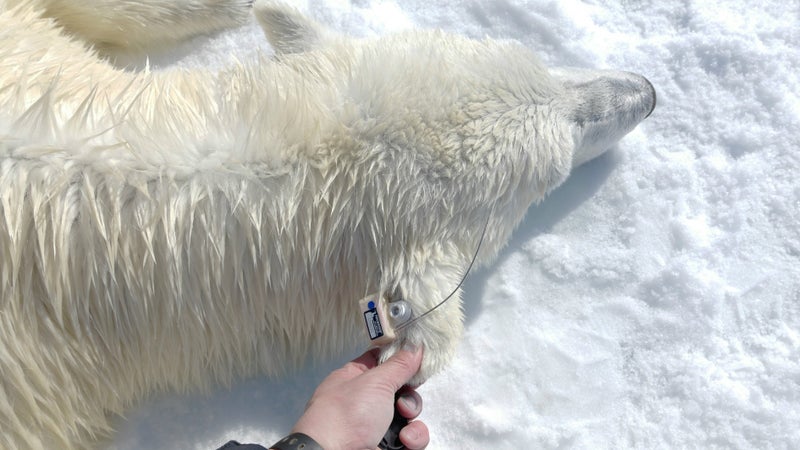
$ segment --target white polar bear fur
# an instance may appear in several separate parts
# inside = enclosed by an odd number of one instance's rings
[[[91,43],[99,50],[106,52],[125,50],[152,50],[161,45],[193,35],[240,24],[246,21],[250,15],[249,7],[254,0],[171,0],[153,1],[129,0],[4,0],[7,7],[22,5],[32,6],[46,15],[53,18],[67,31]]]
[[[254,8],[278,56],[221,71],[180,70],[134,73],[115,69],[87,45],[149,46],[151,39],[78,19],[72,13],[89,4],[110,23],[143,23],[177,6],[196,5],[182,15],[158,16],[160,33],[174,41],[224,23],[209,23],[210,15],[239,19],[250,10],[246,1],[0,0],[0,444],[1,448],[79,448],[109,432],[106,414],[120,412],[150,391],[167,388],[184,390],[257,373],[278,374],[304,361],[353,348],[363,333],[356,300],[377,290],[403,296],[418,315],[435,305],[459,284],[489,218],[479,261],[486,262],[500,249],[529,206],[561,183],[573,167],[612,145],[651,112],[656,96],[646,79],[627,73],[558,70],[552,74],[525,48],[512,42],[476,41],[440,32],[418,31],[362,41],[333,34],[286,7],[265,2]],[[424,365],[413,382],[420,382],[440,370],[451,358],[462,329],[461,300],[458,296],[400,333],[398,341],[382,351],[384,359],[406,343],[425,347]]]

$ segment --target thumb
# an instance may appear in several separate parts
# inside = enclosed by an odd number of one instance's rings
[[[369,376],[388,384],[392,388],[393,392],[397,391],[409,381],[418,371],[422,363],[423,352],[421,348],[408,348],[404,347],[386,361],[373,369],[369,372]]]

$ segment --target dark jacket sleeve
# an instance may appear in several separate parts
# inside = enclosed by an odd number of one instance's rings
[[[236,441],[229,441],[224,445],[217,450],[269,450],[261,445],[255,444],[241,444]]]

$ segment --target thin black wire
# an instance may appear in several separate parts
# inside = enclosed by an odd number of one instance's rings
[[[471,270],[476,260],[482,246],[488,226],[489,221],[493,215],[494,207],[488,215],[480,238],[476,250],[466,271],[458,284],[452,292],[440,302],[419,316],[414,318],[407,322],[397,327],[396,330],[401,330],[420,320],[433,312],[441,306],[456,294],[463,284]]]

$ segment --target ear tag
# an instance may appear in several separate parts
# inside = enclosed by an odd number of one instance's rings
[[[377,347],[387,345],[393,342],[396,338],[396,334],[388,315],[387,302],[385,296],[381,294],[372,294],[359,301],[359,306],[364,318],[368,337],[371,345]]]

